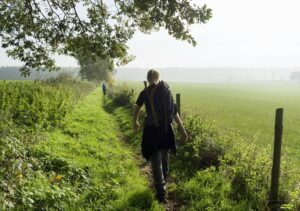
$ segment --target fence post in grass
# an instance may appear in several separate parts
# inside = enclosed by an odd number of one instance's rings
[[[178,92],[176,95],[176,104],[178,109],[178,113],[180,117],[181,115],[181,108],[180,95]]]
[[[272,171],[271,184],[269,196],[268,206],[272,211],[276,211],[280,209],[280,204],[278,201],[279,184],[280,168],[281,148],[282,143],[283,119],[283,108],[278,108],[277,110],[276,108],[275,127],[274,147],[273,156],[273,162]]]
[[[147,87],[147,81],[143,81],[145,88]]]

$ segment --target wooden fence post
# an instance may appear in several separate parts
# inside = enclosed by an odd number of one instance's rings
[[[180,117],[181,115],[181,108],[180,95],[178,92],[176,95],[176,104],[178,109],[178,113]]]
[[[274,147],[273,158],[272,174],[271,183],[268,205],[269,207],[272,211],[276,211],[280,209],[280,205],[278,201],[279,184],[280,170],[281,147],[282,143],[283,119],[283,108],[278,108],[277,110],[276,108],[275,127]]]

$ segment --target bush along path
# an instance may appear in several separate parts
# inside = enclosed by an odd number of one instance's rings
[[[38,208],[52,208],[78,210],[85,210],[89,209],[96,210],[162,210],[163,208],[154,198],[153,191],[149,188],[147,179],[141,174],[132,151],[124,142],[120,141],[120,133],[118,125],[115,119],[103,109],[103,104],[102,94],[100,89],[96,89],[77,105],[73,112],[67,115],[61,126],[47,133],[47,139],[34,146],[34,153],[36,158],[42,163],[38,168],[41,173],[34,176],[29,184],[24,183],[22,187],[30,199],[35,202],[30,206]]]

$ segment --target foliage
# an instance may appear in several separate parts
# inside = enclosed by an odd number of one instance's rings
[[[111,86],[109,87],[108,91],[108,95],[113,101],[116,105],[121,106],[129,107],[133,105],[133,101],[134,91],[133,89],[130,89],[130,87],[124,84],[125,85]]]
[[[0,82],[0,109],[9,113],[14,123],[29,130],[45,129],[58,124],[72,108],[74,101],[81,99],[84,94],[93,88],[92,84],[78,82],[65,77],[66,76],[62,75],[54,79],[51,79],[46,82],[35,81],[34,83],[30,82],[19,82],[15,83],[11,82]],[[60,84],[64,81],[64,85]]]
[[[0,206],[0,210],[16,208],[23,209],[31,209],[34,207],[54,207],[61,210],[63,204],[67,201],[67,199],[74,195],[73,191],[67,187],[59,187],[58,183],[61,181],[56,180],[58,172],[52,171],[44,171],[43,169],[48,168],[48,163],[42,163],[40,159],[36,156],[32,147],[40,138],[40,136],[26,133],[25,131],[19,130],[14,126],[10,125],[5,128],[5,126],[1,126],[1,139],[0,137],[1,151],[0,162],[1,166],[0,177],[1,179],[0,190],[3,202]],[[48,154],[47,161],[51,163],[56,159],[49,155]],[[67,176],[75,170],[69,169],[70,170],[63,173]],[[72,174],[79,175],[78,170]],[[4,131],[9,131],[9,133],[5,133]]]
[[[213,209],[219,207],[226,209],[248,210],[250,209],[259,210],[263,209],[268,199],[268,193],[270,182],[271,163],[270,146],[266,146],[263,150],[258,148],[256,144],[250,144],[238,134],[233,132],[221,133],[216,126],[204,119],[196,116],[192,118],[188,118],[185,123],[187,129],[191,135],[188,143],[179,147],[178,151],[178,155],[174,158],[172,163],[173,175],[178,185],[172,190],[172,194],[176,195],[186,209],[205,209],[209,208]],[[280,200],[285,204],[284,206],[294,209],[298,209],[299,199],[296,199],[294,194],[298,195],[297,188],[299,182],[293,179],[297,175],[292,170],[295,168],[284,165],[281,178]],[[209,153],[206,157],[214,156],[218,151],[218,160],[217,164],[205,170],[199,164],[199,159],[201,162],[201,153]],[[214,139],[215,150],[206,150],[207,145],[202,144],[207,142],[209,136]],[[252,140],[257,137],[253,136]],[[193,128],[193,133],[190,128]]]
[[[0,35],[3,48],[7,48],[8,55],[25,63],[21,70],[24,75],[30,74],[30,68],[34,68],[48,71],[57,70],[54,61],[50,56],[54,53],[66,54],[80,59],[85,54],[95,61],[96,58],[117,60],[116,64],[126,64],[133,58],[127,55],[128,48],[126,44],[133,35],[136,29],[146,33],[163,28],[167,30],[169,34],[177,39],[185,40],[196,46],[196,40],[190,35],[189,26],[193,24],[205,23],[212,17],[211,10],[204,5],[200,7],[193,4],[188,0],[157,0],[145,1],[141,0],[129,1],[118,0],[110,1],[88,1],[84,0],[80,1],[76,0],[63,1],[55,0],[28,0],[24,1],[20,0],[15,1],[5,0],[0,1]],[[83,13],[78,11],[83,9]]]
[[[182,208],[184,210],[251,210],[251,207],[249,206],[249,202],[245,201],[236,202],[227,199],[230,192],[230,188],[228,184],[228,178],[224,177],[218,173],[215,168],[209,168],[202,171],[197,172],[192,178],[184,182],[184,184],[178,186],[175,190],[173,194],[177,195],[178,199],[184,204]]]
[[[59,172],[54,169],[48,170],[50,164],[55,167],[58,159],[48,154],[46,159],[44,154],[41,158],[42,152],[38,157],[32,147],[46,138],[37,131],[45,130],[58,125],[65,116],[71,109],[73,103],[80,99],[85,95],[93,88],[93,84],[77,82],[65,77],[59,77],[45,82],[8,82],[4,81],[0,83],[0,108],[1,113],[0,130],[0,163],[1,167],[0,174],[1,181],[0,186],[0,209],[31,209],[35,207],[54,207],[58,209],[62,209],[68,199],[74,197],[74,191],[66,186],[61,187],[58,184],[61,177],[58,173],[66,175],[63,178],[69,178],[68,174],[81,176],[80,171],[73,168],[63,169],[67,172]],[[74,183],[78,179],[72,178]],[[81,89],[80,93],[75,93]],[[48,161],[42,162],[44,160]]]
[[[224,153],[223,147],[213,139],[217,138],[217,128],[212,124],[196,116],[193,117],[188,117],[185,121],[185,126],[186,130],[189,135],[189,139],[188,143],[178,143],[178,148],[176,158],[179,162],[174,162],[174,167],[182,170],[183,171],[181,175],[193,175],[197,170],[208,168],[212,166],[219,166]],[[186,162],[181,162],[184,160]]]
[[[159,203],[155,201],[153,193],[150,189],[146,189],[148,190],[134,192],[131,194],[127,202],[118,207],[116,210],[121,210],[119,211],[127,210],[138,211],[142,210],[159,211],[163,210],[162,205],[159,205]]]
[[[110,71],[112,71],[113,67],[113,65],[111,61],[107,61],[102,59],[97,58],[95,61],[90,58],[86,57],[87,58],[78,58],[78,59],[80,66],[80,74],[82,79],[86,79],[90,81],[99,81],[108,79],[110,75]]]

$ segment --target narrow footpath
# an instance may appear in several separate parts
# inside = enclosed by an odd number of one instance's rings
[[[141,141],[141,134],[135,134],[132,127],[132,118],[130,109],[120,106],[115,106],[110,99],[106,98],[102,98],[104,110],[111,116],[112,120],[114,120],[119,127],[118,132],[119,139],[124,143],[125,143],[127,148],[129,148],[133,152],[133,156],[137,165],[138,166],[143,177],[147,179],[148,186],[152,191],[155,195],[155,189],[153,183],[152,172],[149,163],[147,163],[145,159],[142,158],[140,147]],[[167,194],[166,203],[163,203],[164,210],[169,211],[176,211],[180,210],[180,206],[176,200],[171,194]],[[173,179],[170,176],[167,186],[171,184]],[[167,191],[168,193],[168,188]]]

